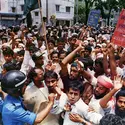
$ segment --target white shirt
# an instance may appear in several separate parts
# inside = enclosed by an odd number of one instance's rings
[[[63,125],[83,125],[82,123],[74,122],[69,119],[69,113],[76,113],[80,115],[84,118],[85,116],[85,119],[89,120],[89,121],[94,123],[95,124],[99,124],[100,120],[102,117],[103,116],[94,112],[88,112],[88,106],[83,102],[81,98],[73,105],[71,105],[71,109],[72,108],[70,112],[65,112],[64,120]],[[63,110],[64,112],[64,107],[68,102],[69,104],[68,99],[68,98],[66,94],[64,93],[62,93],[60,99],[57,101],[56,99],[54,105],[51,111],[51,113],[56,114],[58,114],[62,112]]]
[[[93,96],[90,101],[89,104],[90,109],[92,107],[93,108],[95,112],[100,113],[102,115],[104,115],[104,112],[99,103],[100,101],[100,99],[97,99]]]

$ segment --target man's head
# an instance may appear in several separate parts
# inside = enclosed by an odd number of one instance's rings
[[[3,65],[2,69],[3,67],[2,73],[3,75],[7,73],[7,72],[12,70],[16,70],[17,67],[15,63],[13,62],[7,62]]]
[[[59,61],[59,53],[57,51],[53,51],[51,54],[51,58],[53,63],[58,63]]]
[[[54,39],[49,39],[48,42],[48,48],[50,49],[54,49],[55,45],[55,43]]]
[[[96,74],[102,75],[104,73],[103,62],[103,58],[97,58],[95,61],[95,63],[94,70]]]
[[[58,76],[56,72],[52,71],[47,71],[44,75],[44,77],[45,83],[48,88],[49,92],[51,93],[55,91],[54,88],[55,87],[59,86],[58,85]]]
[[[16,58],[17,62],[18,62],[22,63],[24,58],[24,55],[25,51],[23,50],[21,50],[17,52],[17,54]]]
[[[72,33],[71,45],[72,44],[73,46],[76,42],[78,37],[78,34],[76,33]]]
[[[64,46],[65,46],[65,42],[63,38],[59,38],[57,41],[57,47],[59,51],[63,50]]]
[[[63,50],[59,52],[59,60],[62,61],[67,55],[66,51]]]
[[[105,96],[110,90],[113,86],[112,82],[108,77],[104,76],[99,76],[97,79],[97,84],[94,90],[94,95],[96,99],[99,99]]]
[[[125,121],[124,121],[118,116],[113,114],[110,114],[103,116],[101,120],[100,121],[99,125],[125,125]]]
[[[116,95],[116,100],[115,111],[116,115],[121,116],[119,117],[125,118],[125,90],[123,89],[124,90],[120,90]]]
[[[29,75],[28,75],[30,79],[34,82],[35,85],[39,88],[44,85],[43,84],[41,81],[43,80],[44,74],[44,70],[42,68],[38,68],[37,67],[33,68],[30,72]]]
[[[77,80],[72,80],[74,81],[70,81],[69,84],[67,92],[68,100],[71,105],[75,104],[80,98],[83,91],[83,86],[81,82]]]
[[[70,72],[69,77],[71,80],[74,80],[78,78],[80,73],[79,72],[78,68],[78,64],[75,62],[71,64]]]
[[[18,70],[14,70],[7,72],[3,77],[1,82],[1,86],[2,90],[12,96],[17,97],[22,96],[24,94],[26,86],[25,83],[27,79],[26,75],[22,72]]]
[[[85,45],[84,57],[90,57],[92,49],[91,46],[87,45],[86,47]]]
[[[45,54],[40,51],[35,52],[32,56],[32,58],[35,63],[36,67],[41,67],[44,63],[43,58],[44,60],[43,54]]]
[[[12,49],[9,47],[7,47],[3,49],[3,55],[6,62],[11,62],[13,58],[14,53]]]

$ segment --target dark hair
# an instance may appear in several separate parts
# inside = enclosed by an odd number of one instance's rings
[[[16,63],[12,62],[6,62],[3,66],[3,67],[6,71],[15,70],[16,70]]]
[[[52,59],[53,54],[57,54],[59,58],[59,52],[55,51],[53,51],[50,56],[51,56]]]
[[[43,40],[45,39],[41,36],[40,36],[36,38],[38,39],[37,40],[45,41]]]
[[[59,50],[59,56],[62,54],[66,54],[67,56],[67,52],[65,50],[61,50],[60,52]]]
[[[122,120],[122,118],[116,115],[112,114],[108,114],[108,115],[103,116],[101,120],[100,119],[100,124],[98,125],[125,125],[125,121]]]
[[[36,47],[33,45],[29,47],[29,51],[33,53],[37,52],[39,49],[40,51],[40,49]]]
[[[60,37],[57,41],[57,44],[59,42],[64,43],[65,42],[64,38]]]
[[[61,50],[60,52],[59,50],[59,58],[61,54],[65,54],[67,57],[67,52],[65,50]]]
[[[28,78],[33,81],[35,79],[33,78],[37,76],[36,69],[41,69],[42,70],[44,69],[40,68],[35,67],[31,69],[28,75]]]
[[[91,46],[87,45],[86,47],[85,45],[85,50],[88,50],[90,54],[92,50]]]
[[[8,41],[7,37],[4,37],[4,35],[1,39],[1,40],[5,40],[7,42]]]
[[[115,55],[115,60],[120,60],[120,56],[119,55]]]
[[[95,60],[95,64],[99,64],[101,68],[102,67],[103,69],[103,58],[98,58]]]
[[[13,51],[10,47],[6,47],[3,51],[3,55],[5,56],[6,55],[12,55],[13,57],[14,53]]]
[[[51,39],[48,39],[48,43],[52,43],[55,47],[55,40],[53,38],[49,38]]]
[[[124,96],[125,98],[125,90],[123,89],[121,89],[116,95],[116,100],[118,100],[119,96]]]
[[[46,80],[46,78],[53,78],[58,79],[58,77],[57,73],[51,70],[46,72],[45,72],[44,76],[44,80]]]
[[[25,50],[21,50],[17,52],[17,55],[22,56],[24,56]]]
[[[80,60],[84,65],[84,67],[87,71],[88,66],[92,71],[93,67],[93,60],[90,58],[88,58],[78,57],[79,62]]]
[[[76,91],[79,90],[80,92],[80,94],[82,94],[84,89],[83,86],[82,82],[78,80],[70,80],[68,84],[68,90],[67,90],[68,92],[70,88]]]

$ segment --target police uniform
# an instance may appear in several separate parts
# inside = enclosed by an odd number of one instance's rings
[[[23,103],[22,104],[22,99],[20,97],[16,98],[9,95],[8,94],[4,101],[3,109],[2,110],[2,114],[3,124],[6,125],[25,125],[23,124],[27,123],[31,125],[33,125],[36,118],[36,114],[33,113],[25,109]]]
[[[3,100],[1,96],[0,98],[0,125],[2,125],[2,118],[1,114],[4,101]]]

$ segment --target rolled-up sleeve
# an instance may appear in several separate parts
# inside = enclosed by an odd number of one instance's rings
[[[36,114],[29,111],[24,110],[22,107],[16,109],[10,113],[11,118],[16,121],[19,121],[30,124],[31,125],[33,125],[36,118]],[[12,114],[11,115],[11,113],[12,113]]]

